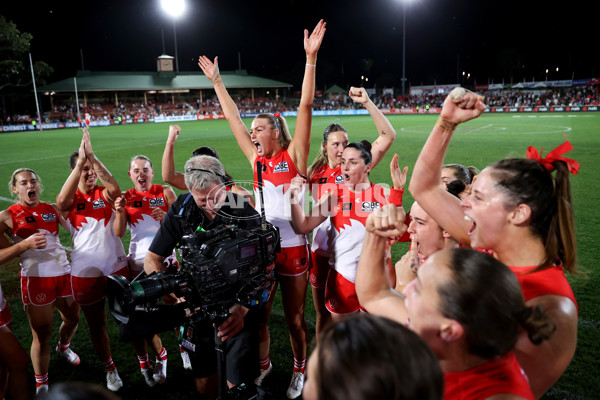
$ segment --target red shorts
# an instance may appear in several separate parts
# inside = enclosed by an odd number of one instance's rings
[[[287,276],[296,276],[301,275],[308,270],[308,262],[309,258],[307,246],[305,244],[300,246],[282,248],[280,253],[277,254],[275,264],[276,262],[276,271],[278,275]]]
[[[329,271],[331,268],[329,264],[329,257],[323,256],[311,251],[310,253],[312,262],[310,270],[310,283],[314,288],[323,289],[326,287],[327,278]]]
[[[98,277],[81,277],[71,276],[72,291],[76,302],[81,305],[89,305],[94,304],[104,299],[106,295],[107,278],[106,276]],[[121,269],[113,273],[113,275],[121,275],[129,280],[129,269],[127,265]]]
[[[333,314],[338,314],[338,315],[358,312],[359,310],[363,310],[360,306],[355,289],[355,284],[345,278],[333,268],[331,267],[327,280],[325,296],[327,309]]]
[[[0,328],[4,327],[10,323],[12,318],[11,315],[9,307],[7,302],[5,307],[1,310],[0,311]]]
[[[73,296],[71,285],[70,274],[60,275],[62,276],[49,277],[21,276],[21,287],[22,301],[24,305],[29,305],[44,306],[52,303],[58,298],[63,298]]]

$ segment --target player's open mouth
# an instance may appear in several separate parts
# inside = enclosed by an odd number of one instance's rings
[[[262,146],[258,143],[260,142],[254,141],[253,142],[253,143],[257,149],[257,152],[260,154],[262,154]]]
[[[464,218],[465,220],[473,222],[472,223],[472,225],[470,229],[469,230],[468,234],[471,235],[472,235],[475,229],[477,224],[469,217],[465,215]]]
[[[36,192],[35,190],[31,190],[26,194],[28,194],[28,198],[31,200],[34,200],[36,197]]]

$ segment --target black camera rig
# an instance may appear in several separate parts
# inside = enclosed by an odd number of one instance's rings
[[[227,319],[231,306],[238,304],[250,308],[266,303],[275,280],[274,272],[276,255],[280,252],[280,238],[278,228],[266,222],[264,207],[261,211],[261,226],[244,230],[233,224],[205,231],[200,229],[182,238],[179,248],[181,252],[181,269],[173,268],[147,275],[143,273],[131,282],[119,275],[109,275],[107,290],[110,310],[115,319],[120,322],[122,339],[147,338],[154,334],[208,319],[214,322]],[[228,390],[224,376],[225,361],[216,325],[214,330],[219,372],[219,400],[247,399],[268,399],[268,394],[255,385],[240,385]],[[185,301],[173,305],[159,304],[158,299],[172,293]],[[262,180],[259,173],[260,193],[262,200]]]
[[[132,317],[138,322],[142,322],[148,318],[155,322],[157,333],[179,325],[192,316],[196,319],[213,319],[226,318],[232,305],[236,303],[249,308],[266,302],[274,279],[274,265],[276,254],[280,250],[278,229],[268,223],[267,226],[245,230],[234,226],[227,226],[208,231],[199,231],[183,237],[181,246],[182,266],[178,271],[167,270],[138,278],[130,283],[123,277],[118,275],[109,277],[108,295],[111,312],[119,322],[129,324]],[[173,306],[163,305],[156,305],[156,300],[173,292],[177,297],[184,298],[185,302]],[[169,318],[156,319],[151,316],[164,317],[163,313],[169,314]]]

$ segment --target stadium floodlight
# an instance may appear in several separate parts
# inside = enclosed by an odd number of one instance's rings
[[[168,14],[174,18],[176,18],[182,15],[185,9],[185,0],[161,0],[161,5],[164,11]]]
[[[406,24],[406,4],[413,0],[398,0],[402,1],[403,7],[403,31],[402,38],[403,36],[402,55],[402,95],[405,95],[406,81]]]
[[[177,18],[184,14],[185,8],[185,0],[161,0],[161,5],[164,11],[168,14],[173,18],[173,30],[174,34],[175,56],[176,72],[179,72],[178,61],[177,41],[176,30],[176,22]]]

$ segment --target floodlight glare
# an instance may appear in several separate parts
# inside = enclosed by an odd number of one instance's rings
[[[182,15],[185,9],[185,0],[161,0],[161,5],[164,11],[170,15],[174,18],[176,18]]]

